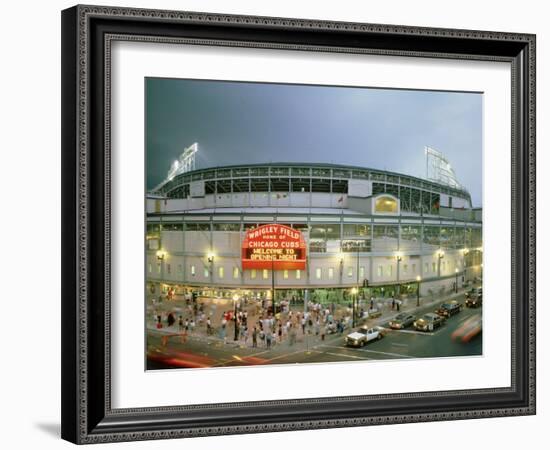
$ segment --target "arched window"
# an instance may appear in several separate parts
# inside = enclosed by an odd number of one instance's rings
[[[375,201],[375,213],[398,213],[398,203],[396,199],[392,197],[388,196],[379,196]]]

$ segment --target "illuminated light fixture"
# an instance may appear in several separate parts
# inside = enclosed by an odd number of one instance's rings
[[[207,255],[207,259],[209,263],[212,263],[214,259],[215,256],[213,252],[209,252]]]
[[[166,252],[162,250],[158,250],[156,253],[156,256],[158,260],[163,260],[166,256]]]
[[[421,281],[421,276],[419,275],[416,276],[416,281],[419,282]]]
[[[351,289],[351,293],[354,295],[357,294],[358,290],[356,287],[354,287]]]
[[[439,258],[443,258],[445,254],[444,251],[440,250],[437,253],[437,254]]]
[[[402,261],[402,253],[398,252],[399,253],[396,253],[395,257],[398,262]]]

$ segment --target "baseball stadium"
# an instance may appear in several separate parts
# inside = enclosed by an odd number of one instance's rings
[[[465,284],[482,277],[482,210],[473,208],[469,191],[458,182],[450,164],[442,153],[425,147],[427,177],[423,178],[372,168],[322,163],[273,163],[196,168],[194,158],[199,144],[192,144],[172,165],[165,180],[146,194],[146,241],[145,262],[147,298],[182,298],[190,292],[196,292],[198,296],[225,299],[244,297],[271,304],[290,299],[296,302],[342,303],[354,298],[386,298],[415,299],[455,292]]]

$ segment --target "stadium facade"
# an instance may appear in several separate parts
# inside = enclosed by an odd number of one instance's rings
[[[367,168],[327,164],[271,163],[210,168],[174,173],[147,195],[146,256],[147,294],[154,297],[168,292],[177,296],[192,289],[214,297],[232,297],[246,292],[256,298],[271,298],[273,291],[277,298],[312,298],[319,301],[341,301],[350,291],[365,297],[416,296],[418,288],[422,296],[448,292],[461,286],[465,281],[482,276],[482,228],[481,209],[472,208],[470,193],[461,187],[391,172]]]

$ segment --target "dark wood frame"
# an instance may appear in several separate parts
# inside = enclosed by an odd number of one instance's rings
[[[76,6],[62,12],[62,438],[77,443],[86,443],[367,425],[535,414],[535,35],[320,21],[89,6]],[[130,40],[252,47],[315,51],[503,61],[510,62],[512,67],[512,287],[512,385],[504,388],[307,399],[117,410],[111,408],[110,395],[110,108],[110,43],[114,40]]]

